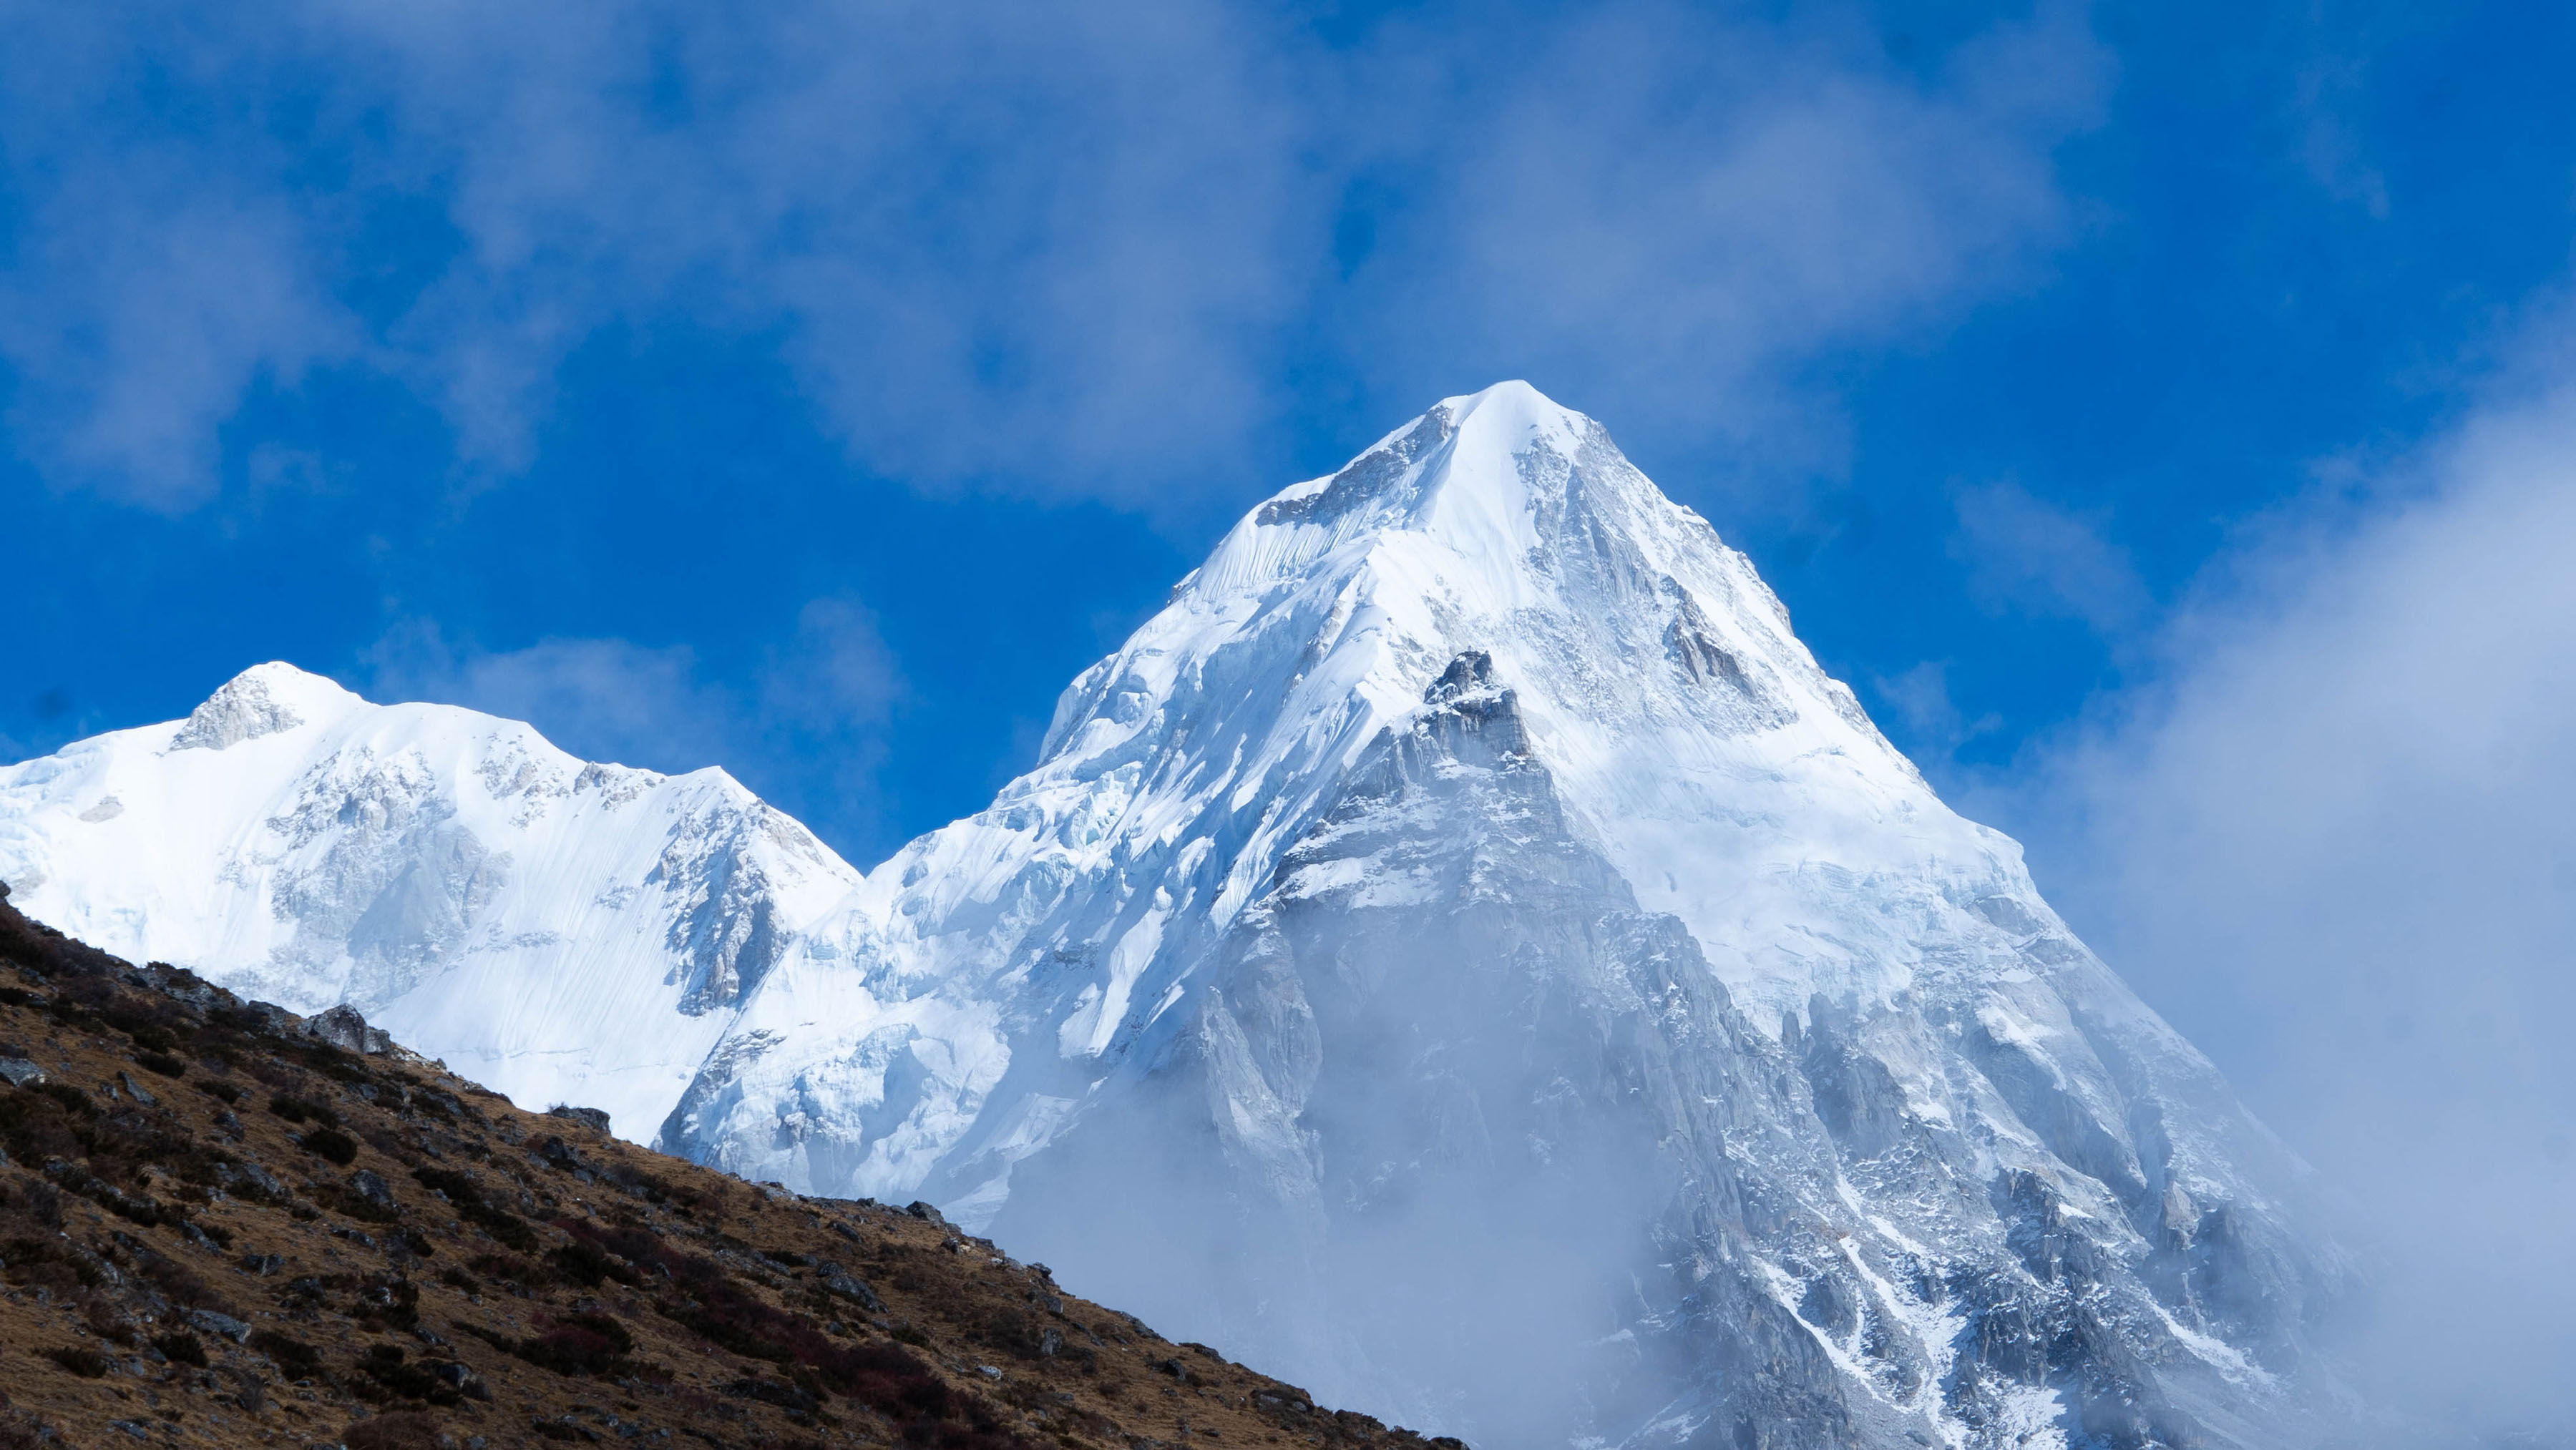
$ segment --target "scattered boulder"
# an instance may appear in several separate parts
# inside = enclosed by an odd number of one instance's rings
[[[604,1135],[610,1132],[611,1117],[606,1111],[594,1108],[562,1104],[558,1104],[547,1109],[548,1116],[578,1123],[591,1128]]]
[[[307,1020],[303,1026],[306,1033],[342,1050],[362,1054],[379,1054],[390,1050],[393,1044],[390,1034],[370,1026],[356,1009],[344,1003],[333,1007]]]
[[[284,1186],[275,1176],[257,1164],[225,1161],[215,1164],[215,1175],[227,1190],[264,1199],[275,1200],[285,1197]]]
[[[571,1174],[584,1181],[590,1181],[595,1174],[591,1163],[576,1149],[558,1137],[549,1135],[539,1144],[536,1155],[545,1165]]]
[[[14,1086],[31,1086],[43,1083],[46,1079],[46,1072],[34,1062],[26,1059],[11,1057],[0,1057],[0,1079],[4,1079]]]
[[[241,1010],[255,1020],[261,1030],[273,1035],[288,1036],[300,1030],[304,1020],[282,1006],[264,1001],[252,1000],[242,1004]]]
[[[191,1328],[203,1333],[229,1339],[236,1343],[246,1343],[252,1331],[250,1325],[241,1320],[212,1310],[200,1308],[188,1310],[183,1321]]]
[[[1298,1398],[1299,1392],[1284,1387],[1280,1390],[1257,1391],[1250,1397],[1254,1407],[1267,1413],[1286,1416],[1301,1416],[1313,1413],[1315,1408],[1310,1399]]]
[[[826,1262],[821,1265],[819,1282],[825,1290],[857,1303],[869,1312],[882,1312],[884,1306],[871,1286],[865,1281],[850,1274],[838,1264]]]

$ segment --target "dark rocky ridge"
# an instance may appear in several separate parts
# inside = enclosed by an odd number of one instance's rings
[[[312,1020],[239,999],[168,966],[134,967],[25,919],[0,890],[0,1446],[345,1444],[355,1450],[637,1443],[734,1449],[905,1444],[982,1450],[1199,1444],[1448,1445],[1313,1405],[1306,1394],[1061,1292],[1044,1266],[1019,1263],[926,1208],[808,1198],[739,1181],[608,1138],[589,1109],[529,1113],[388,1043],[345,1008]]]

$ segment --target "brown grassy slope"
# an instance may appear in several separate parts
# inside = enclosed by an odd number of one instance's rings
[[[0,1450],[21,1450],[47,1434],[76,1447],[344,1443],[356,1450],[636,1442],[656,1446],[1116,1447],[1182,1443],[1389,1446],[1426,1443],[1362,1416],[1315,1409],[1303,1392],[1155,1334],[1133,1318],[1061,1294],[1042,1265],[1025,1265],[928,1214],[765,1189],[613,1140],[579,1118],[534,1114],[398,1049],[369,1056],[328,1045],[301,1018],[247,1004],[170,967],[134,968],[26,920],[0,890],[0,1077],[0,1169]]]

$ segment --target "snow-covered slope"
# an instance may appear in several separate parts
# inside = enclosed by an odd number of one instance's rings
[[[110,736],[0,775],[0,868],[30,912],[125,952],[188,962],[308,1005],[347,991],[408,1041],[513,1090],[609,1105],[622,1131],[736,1172],[812,1191],[933,1200],[1091,1289],[1333,1395],[1494,1444],[2293,1446],[2315,1395],[2308,1328],[2345,1279],[2339,1259],[2298,1232],[2302,1169],[2234,1100],[2209,1063],[2137,1001],[2039,899],[2011,841],[1952,814],[1805,650],[1748,562],[1639,474],[1590,420],[1507,383],[1443,403],[1331,476],[1286,488],[1242,520],[1151,622],[1065,692],[1036,766],[979,814],[917,840],[861,880],[714,772],[608,790],[518,727],[417,705],[381,711],[276,666],[253,672],[185,724]]]
[[[1365,1400],[1508,1443],[1913,1444],[2285,1444],[2307,1321],[2343,1271],[2291,1229],[2300,1170],[2192,1049],[2105,971],[2038,896],[2011,841],[1954,815],[1815,662],[1747,561],[1634,469],[1593,421],[1512,383],[1443,403],[1333,475],[1288,488],[1245,517],[1159,614],[1062,697],[1038,765],[980,814],[918,840],[869,875],[842,928],[811,931],[754,993],[663,1132],[666,1145],[752,1176],[820,1190],[929,1197],[1198,1334]]]
[[[606,1107],[626,1135],[648,1139],[723,1030],[732,1004],[782,955],[796,924],[821,914],[859,879],[824,846],[716,769],[675,777],[573,760],[524,725],[439,705],[374,706],[321,678],[273,662],[236,676],[184,721],[108,734],[0,772],[0,874],[26,913],[123,957],[187,964],[239,991],[307,1012],[347,1000],[397,1036],[527,1103],[570,1101]]]

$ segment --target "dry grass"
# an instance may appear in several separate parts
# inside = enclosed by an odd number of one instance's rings
[[[1168,1344],[1132,1318],[1061,1294],[1045,1271],[913,1211],[766,1190],[616,1141],[573,1119],[530,1113],[409,1054],[357,1057],[304,1037],[296,1020],[253,1008],[167,967],[138,970],[29,923],[0,899],[0,1055],[35,1061],[47,1080],[0,1090],[0,1387],[0,1450],[48,1430],[69,1446],[344,1444],[351,1450],[482,1450],[544,1444],[743,1447],[932,1446],[952,1450],[1217,1444],[1396,1445],[1425,1443],[1192,1347]]]

